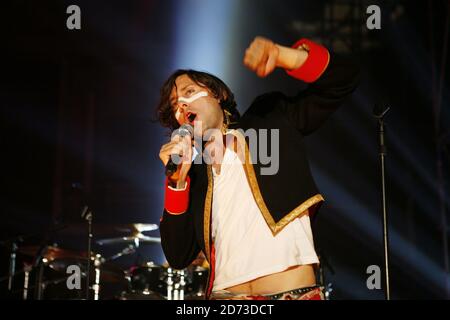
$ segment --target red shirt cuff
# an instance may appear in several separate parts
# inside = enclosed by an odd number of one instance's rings
[[[289,75],[295,78],[303,81],[309,83],[316,81],[323,73],[326,69],[328,65],[330,59],[330,55],[328,50],[324,47],[310,40],[306,39],[300,39],[291,47],[296,48],[302,46],[308,53],[308,57],[306,60],[299,68],[291,70],[285,70]]]
[[[187,176],[185,188],[179,190],[169,187],[169,181],[166,177],[165,184],[165,202],[164,206],[167,212],[174,215],[178,215],[183,213],[187,211],[189,202],[190,178]]]

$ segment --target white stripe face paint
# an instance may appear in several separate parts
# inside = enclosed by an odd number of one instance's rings
[[[208,96],[208,93],[205,91],[201,91],[197,93],[188,98],[183,97],[179,97],[178,100],[178,102],[192,103],[194,101],[202,97]]]
[[[191,103],[200,98],[208,96],[208,93],[205,91],[201,91],[197,93],[188,98],[184,97],[180,97],[178,98],[178,102]],[[179,119],[180,114],[180,110],[178,107],[177,110],[175,114],[175,117],[178,121]]]

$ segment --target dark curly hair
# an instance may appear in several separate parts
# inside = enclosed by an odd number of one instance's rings
[[[237,109],[237,105],[234,99],[234,95],[225,83],[217,77],[209,73],[187,69],[179,69],[172,74],[164,83],[160,91],[160,100],[156,110],[158,120],[163,126],[173,130],[178,128],[179,126],[174,114],[172,106],[170,102],[170,95],[172,90],[176,85],[175,81],[180,76],[185,74],[193,81],[200,86],[208,88],[214,95],[214,97],[219,99],[222,110],[226,111],[230,114],[229,116],[230,124],[236,123],[240,117],[240,115]]]

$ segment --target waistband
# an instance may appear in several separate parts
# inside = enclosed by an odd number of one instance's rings
[[[324,299],[323,292],[324,287],[317,285],[314,286],[299,288],[272,294],[260,294],[256,295],[248,294],[235,294],[229,291],[225,290],[220,290],[212,292],[210,299],[213,300],[239,299],[246,300],[278,300],[286,298],[288,296],[292,299],[300,298],[304,295],[313,291],[317,291],[317,295],[320,295],[321,299]]]

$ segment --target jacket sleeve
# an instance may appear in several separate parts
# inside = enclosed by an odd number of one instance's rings
[[[168,181],[166,178],[165,191],[165,205],[160,223],[161,244],[166,258],[170,266],[176,269],[182,269],[188,266],[197,256],[200,251],[200,248],[196,240],[193,217],[189,209],[189,200],[190,194],[189,190],[190,184],[190,179],[188,178],[185,190],[174,190],[168,186]]]
[[[282,100],[280,105],[289,120],[303,135],[307,135],[313,132],[321,126],[325,121],[344,101],[357,87],[359,80],[359,68],[352,60],[330,53],[328,65],[318,79],[310,83],[306,89],[299,92],[296,96],[292,97],[281,96]],[[308,57],[307,61],[313,57]]]
[[[259,117],[270,117],[280,113],[287,121],[304,135],[308,135],[318,129],[357,87],[359,80],[359,67],[350,59],[330,53],[323,47],[310,41],[307,43],[314,46],[315,50],[311,50],[305,62],[299,69],[286,71],[289,75],[297,79],[309,83],[306,89],[300,91],[294,96],[287,96],[280,92],[271,92],[258,96],[247,111],[246,114]]]

